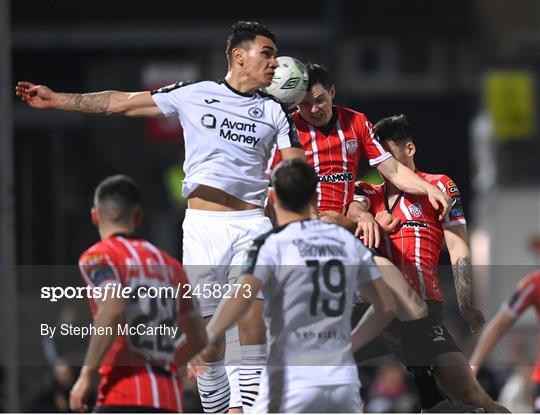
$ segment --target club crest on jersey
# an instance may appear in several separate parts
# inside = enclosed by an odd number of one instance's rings
[[[346,149],[349,154],[353,155],[355,154],[357,150],[358,144],[356,139],[346,140]]]
[[[251,107],[250,109],[249,107],[248,113],[251,117],[259,119],[263,117],[264,113],[263,110],[257,107]]]
[[[414,204],[409,205],[408,209],[413,216],[417,218],[421,217],[422,215],[422,210],[420,204],[416,203]]]

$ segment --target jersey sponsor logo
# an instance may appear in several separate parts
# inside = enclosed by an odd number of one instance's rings
[[[206,128],[211,129],[215,129],[216,127],[216,118],[214,115],[210,114],[206,114],[202,116],[201,120],[201,124]]]
[[[212,99],[204,99],[205,103],[207,104],[220,103],[220,100],[214,98]]]
[[[411,214],[415,217],[418,218],[422,216],[422,211],[421,206],[419,203],[416,203],[409,205],[408,209]]]
[[[241,134],[246,132],[249,133],[256,133],[256,123],[248,123],[237,121],[230,121],[226,117],[220,125],[220,137],[221,137],[230,141],[251,145],[255,147],[260,140],[260,139],[253,135]],[[238,134],[238,131],[243,132]]]
[[[262,118],[264,114],[263,110],[257,107],[251,107],[250,109],[249,107],[248,114],[252,117],[258,119]]]
[[[418,221],[406,221],[402,223],[402,227],[409,228],[421,228],[425,229],[429,227],[429,226],[427,223]]]
[[[457,187],[453,181],[449,181],[447,184],[447,187],[450,193],[458,193],[459,191]]]
[[[305,150],[305,155],[307,156],[311,156],[313,155],[313,151],[311,150]]]
[[[351,139],[346,141],[346,151],[351,155],[357,154],[356,153],[358,147],[358,144],[356,139]]]
[[[334,257],[337,256],[346,257],[347,255],[343,247],[339,245],[329,244],[311,244],[301,239],[297,239],[292,242],[298,249],[300,256],[305,257],[319,257],[330,256]]]
[[[346,172],[342,173],[338,173],[326,175],[319,175],[319,182],[326,182],[330,183],[343,182],[349,182],[354,181],[353,173],[349,172]]]

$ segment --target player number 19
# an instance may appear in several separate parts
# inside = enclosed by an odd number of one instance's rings
[[[331,299],[322,299],[322,311],[326,316],[335,317],[342,315],[344,310],[345,302],[345,271],[343,263],[336,258],[325,263],[322,269],[322,278],[324,287],[333,294],[339,294],[339,298],[334,300],[338,302],[337,307],[331,307]],[[321,293],[320,284],[320,262],[316,260],[307,260],[306,265],[314,270],[310,276],[313,284],[313,292],[310,301],[310,314],[314,316],[317,314],[319,299]],[[338,276],[337,284],[332,280],[332,276]]]

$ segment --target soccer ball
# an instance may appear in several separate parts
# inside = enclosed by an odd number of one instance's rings
[[[295,58],[287,56],[281,56],[276,59],[279,65],[275,70],[271,85],[261,90],[273,96],[286,105],[291,108],[299,104],[305,97],[308,87],[308,73],[303,63]]]

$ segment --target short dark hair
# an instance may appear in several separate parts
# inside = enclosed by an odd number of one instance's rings
[[[115,175],[106,178],[97,186],[94,196],[94,202],[95,206],[101,213],[106,215],[109,220],[115,223],[125,223],[132,219],[136,209],[140,208],[142,197],[138,184],[130,177],[123,175]]]
[[[275,43],[277,43],[274,33],[261,23],[253,21],[239,21],[233,25],[228,35],[226,47],[226,55],[229,62],[231,55],[233,49],[243,42],[252,41],[258,35],[266,37],[270,39]]]
[[[327,69],[323,66],[315,63],[310,62],[306,64],[306,68],[309,76],[308,89],[309,91],[313,85],[320,84],[328,91],[334,83]]]
[[[374,129],[381,141],[391,140],[399,144],[405,144],[405,142],[413,142],[412,129],[411,125],[404,113],[400,115],[396,115],[382,119],[375,124]]]
[[[302,159],[296,158],[282,161],[274,170],[272,176],[272,184],[277,198],[285,209],[294,212],[299,213],[310,204],[318,182],[318,177],[312,166]]]

